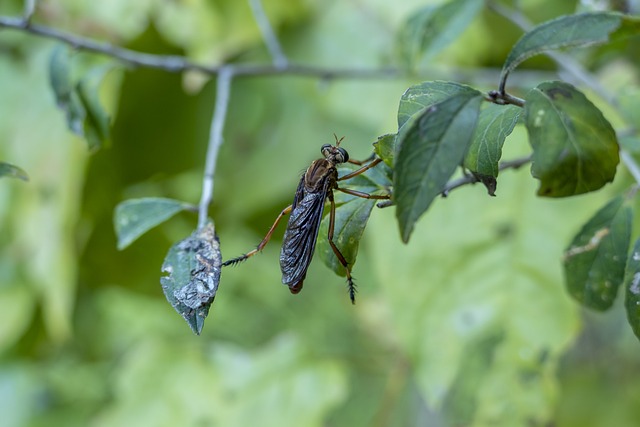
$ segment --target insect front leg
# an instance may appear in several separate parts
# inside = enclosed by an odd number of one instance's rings
[[[289,214],[292,210],[292,205],[290,205],[282,210],[269,230],[264,238],[255,249],[245,254],[235,258],[233,258],[222,263],[222,266],[234,265],[247,259],[259,252],[262,251],[269,241],[272,235],[283,216]]]
[[[330,212],[328,232],[328,241],[334,253],[338,259],[345,269],[346,273],[349,294],[352,304],[355,304],[355,299],[356,287],[353,281],[348,263],[333,241],[334,230],[335,222],[335,211],[336,209],[333,194],[330,190],[328,196],[330,203]]]
[[[361,166],[373,161],[375,158],[376,160],[376,156],[375,152],[371,152],[373,153],[368,157],[366,159],[362,160],[349,159],[348,162],[349,163],[359,166]]]
[[[340,187],[336,189],[347,194],[367,199],[390,199],[391,196],[387,194],[388,195],[373,195],[368,193],[362,192],[355,190],[343,188],[341,188]]]
[[[346,180],[352,178],[361,174],[374,167],[383,161],[379,158],[375,158],[375,159],[366,165],[348,174],[338,178],[338,181]]]

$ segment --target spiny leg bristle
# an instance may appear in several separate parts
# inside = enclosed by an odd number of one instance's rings
[[[240,256],[235,258],[233,258],[222,263],[222,266],[234,266],[248,259],[248,256],[244,255]]]
[[[350,299],[353,305],[355,305],[355,295],[357,292],[357,288],[355,284],[352,279],[353,278],[348,278],[348,290]]]

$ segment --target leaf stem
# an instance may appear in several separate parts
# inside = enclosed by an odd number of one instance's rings
[[[212,120],[203,176],[202,193],[198,213],[198,228],[201,229],[207,223],[209,206],[213,198],[214,180],[215,171],[219,149],[223,141],[223,131],[229,103],[231,86],[235,71],[234,66],[225,66],[221,68],[217,78],[216,97]]]
[[[503,105],[511,104],[518,106],[522,108],[525,106],[525,100],[512,95],[506,92],[502,92],[493,90],[488,92],[488,100],[496,104]]]

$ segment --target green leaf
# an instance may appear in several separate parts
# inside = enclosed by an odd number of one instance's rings
[[[149,230],[170,218],[180,211],[194,208],[192,205],[180,201],[164,198],[141,198],[128,200],[121,203],[116,207],[114,217],[114,227],[118,241],[118,249],[121,250],[128,246],[139,237]]]
[[[476,130],[473,136],[473,139],[464,161],[464,166],[472,172],[476,174],[480,174],[493,177],[497,177],[499,173],[499,161],[502,155],[502,149],[505,139],[513,130],[519,118],[521,111],[519,107],[512,105],[499,105],[491,103],[481,110]]]
[[[382,159],[387,166],[393,167],[394,156],[396,149],[396,134],[388,134],[378,137],[377,141],[373,144],[375,154]]]
[[[640,339],[640,238],[635,243],[634,247],[629,256],[626,268],[625,279],[625,303],[628,321],[635,335]]]
[[[427,209],[435,198],[441,193],[448,180],[463,160],[475,130],[482,96],[478,91],[468,88],[460,93],[422,110],[419,114],[415,114],[399,131],[397,140],[398,150],[394,171],[394,199],[397,207],[396,213],[403,241],[408,241],[417,220]]]
[[[371,199],[356,198],[336,208],[334,231],[334,235],[333,240],[339,250],[345,258],[350,267],[354,265],[356,260],[359,244],[361,238],[374,205],[376,201]],[[327,235],[330,216],[326,214],[322,221],[319,232],[318,253],[324,264],[340,276],[346,276],[346,271],[335,255],[328,242]]]
[[[172,306],[187,322],[194,333],[200,334],[212,303],[215,297],[220,279],[222,259],[218,239],[213,225],[210,221],[201,229],[196,231],[189,237],[177,243],[170,248],[162,266],[162,271],[169,274],[160,278],[163,290],[167,299]]]
[[[584,305],[597,310],[605,310],[611,307],[615,298],[618,288],[624,279],[627,254],[630,240],[632,211],[622,196],[612,200],[595,214],[581,229],[565,252],[563,260],[564,271],[567,285],[570,294]]]
[[[107,70],[101,67],[92,71],[78,83],[77,88],[79,99],[86,112],[86,114],[83,125],[84,135],[91,151],[95,151],[107,143],[110,137],[109,126],[110,118],[102,106],[99,99],[99,87]]]
[[[441,51],[465,30],[484,4],[482,0],[453,0],[437,6],[428,6],[411,15],[399,33],[398,42],[398,49],[404,64],[408,67],[412,67],[422,60],[428,60]]]
[[[380,200],[362,198],[337,191],[333,191],[336,203],[336,212],[334,228],[334,242],[351,267],[355,264],[360,241],[374,205]],[[380,164],[364,173],[348,180],[340,182],[340,186],[357,191],[370,194],[385,194],[391,183],[386,175],[390,172],[384,164]],[[318,236],[317,251],[324,264],[340,276],[346,276],[345,270],[335,255],[327,239],[330,217],[327,213],[321,223]],[[340,166],[338,175],[342,176],[356,169],[345,166]]]
[[[472,89],[467,86],[454,82],[440,81],[428,81],[409,87],[403,94],[400,100],[398,112],[398,129],[402,128],[407,121],[415,114],[426,108],[460,93],[465,93]]]
[[[25,181],[29,181],[29,177],[25,171],[19,167],[5,162],[0,162],[0,177],[7,177],[16,178]]]
[[[525,107],[524,118],[533,150],[532,174],[541,181],[537,195],[549,197],[565,197],[597,190],[613,180],[619,160],[618,145],[615,131],[599,110],[579,91],[568,83],[560,82],[544,82],[527,94]]]
[[[525,60],[542,52],[561,48],[594,45],[612,41],[633,35],[640,34],[640,18],[632,16],[609,12],[594,12],[565,16],[543,23],[528,32],[515,44],[504,63],[500,79],[500,91],[504,90],[505,83],[509,73]]]
[[[83,124],[86,114],[85,110],[74,87],[71,76],[71,53],[69,47],[62,45],[58,45],[53,49],[49,62],[49,72],[50,84],[55,96],[58,107],[65,112],[68,128],[74,133],[81,136],[84,136]]]

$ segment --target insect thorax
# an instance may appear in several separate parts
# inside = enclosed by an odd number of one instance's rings
[[[325,179],[329,179],[332,181],[328,188],[333,188],[337,179],[337,171],[334,165],[326,159],[318,159],[313,162],[307,170],[305,174],[305,187],[307,191],[312,192],[321,191],[324,187]]]

